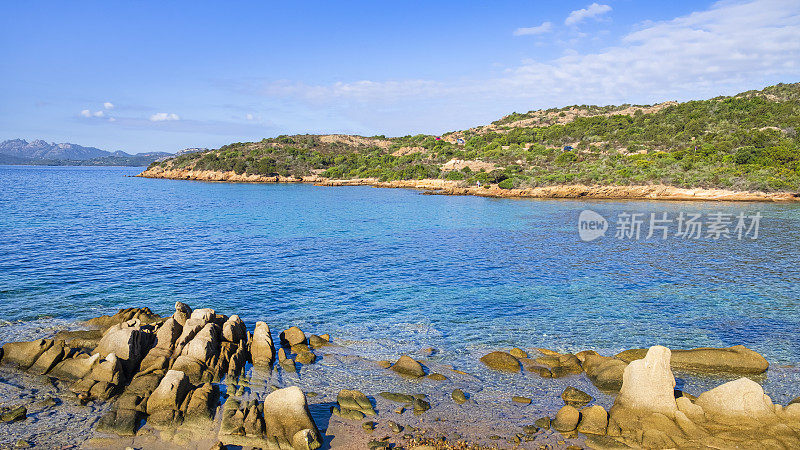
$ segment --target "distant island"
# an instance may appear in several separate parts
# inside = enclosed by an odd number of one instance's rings
[[[0,142],[0,164],[13,165],[46,165],[113,166],[147,166],[156,161],[169,157],[185,154],[194,151],[204,151],[208,149],[187,149],[175,154],[163,152],[151,152],[135,154],[131,154],[121,151],[110,152],[93,147],[86,147],[69,143],[49,143],[43,140],[35,140],[30,142],[20,139],[14,139]]]
[[[403,137],[332,135],[286,135],[254,142],[228,144],[218,149],[181,155],[155,162],[140,176],[160,178],[263,182],[302,181],[333,185],[362,184],[391,187],[415,187],[435,189],[442,193],[534,197],[718,198],[736,200],[799,199],[800,183],[800,82],[706,100],[645,105],[596,106],[578,105],[512,114],[486,125],[436,136],[423,134]],[[756,196],[742,196],[742,192],[759,192]]]

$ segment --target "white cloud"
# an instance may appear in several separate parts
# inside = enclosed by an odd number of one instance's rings
[[[533,27],[525,27],[517,28],[513,33],[514,36],[537,35],[547,33],[552,30],[552,22],[543,22],[541,25]]]
[[[103,105],[105,109],[113,109],[115,105],[113,103],[109,102],[105,102]]]
[[[529,60],[493,78],[448,81],[428,80],[357,81],[324,85],[311,85],[283,81],[268,84],[258,91],[263,95],[307,102],[313,110],[323,106],[330,112],[336,112],[367,130],[404,134],[410,130],[432,132],[467,127],[495,119],[508,112],[572,104],[648,103],[670,99],[707,98],[726,93],[731,94],[782,81],[791,83],[800,79],[800,3],[795,0],[755,0],[748,2],[725,1],[716,3],[708,9],[665,21],[642,23],[632,32],[600,51],[591,53],[567,52],[560,58],[545,61]]]
[[[572,11],[565,20],[565,25],[575,25],[589,18],[597,17],[606,14],[612,10],[611,6],[603,4],[593,3],[586,8]]]
[[[103,111],[97,111],[92,114],[95,117],[104,117],[104,115],[105,115]]]
[[[177,114],[171,113],[157,113],[150,116],[149,120],[153,122],[168,121],[177,121],[181,119]]]
[[[108,121],[110,122],[114,122],[117,120],[113,117],[109,117]]]
[[[91,117],[92,115],[90,110],[86,109],[85,109],[80,112],[80,114],[81,116],[86,117]]]
[[[253,114],[248,114],[250,113],[246,114],[246,120],[250,121],[254,120],[254,118]]]

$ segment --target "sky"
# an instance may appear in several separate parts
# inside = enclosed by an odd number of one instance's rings
[[[512,112],[580,104],[649,104],[669,100],[703,99],[800,80],[800,0],[649,1],[619,0],[579,1],[304,1],[298,2],[108,1],[9,1],[0,3],[0,139],[41,139],[136,153],[199,147],[215,148],[228,143],[258,140],[283,134],[328,133],[398,136],[421,133],[434,134],[485,124]]]

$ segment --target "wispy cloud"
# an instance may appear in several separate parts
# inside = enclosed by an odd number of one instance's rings
[[[585,8],[572,11],[565,20],[565,25],[575,25],[587,19],[601,16],[611,11],[613,7],[603,4],[593,3]]]
[[[104,108],[109,110],[114,108],[116,106],[112,103],[110,102],[106,102],[103,104]]]
[[[551,22],[543,22],[541,25],[532,27],[525,27],[517,28],[513,33],[514,36],[537,35],[544,34],[552,31],[553,25]]]
[[[665,21],[643,23],[614,44],[598,52],[582,53],[572,51],[552,60],[529,60],[490,79],[359,81],[312,85],[287,81],[274,82],[248,87],[248,92],[295,102],[306,102],[313,109],[325,109],[359,124],[363,130],[403,134],[411,130],[432,132],[460,128],[494,119],[508,112],[577,103],[607,104],[632,102],[641,103],[674,99],[702,98],[754,88],[778,81],[797,81],[800,77],[800,4],[794,0],[755,0],[746,3],[727,1],[716,3],[708,9]]]
[[[171,113],[157,113],[150,116],[149,120],[152,122],[173,121],[177,121],[181,119],[177,114]]]

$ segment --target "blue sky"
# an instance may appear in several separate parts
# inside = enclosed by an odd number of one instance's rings
[[[342,133],[398,135],[441,132],[484,124],[511,112],[575,104],[647,103],[715,97],[782,82],[800,82],[800,2],[795,0],[701,1],[603,1],[379,2],[128,2],[114,1],[2,2],[0,10],[0,139],[22,138],[74,143],[130,152],[173,151],[188,147],[217,147],[226,143],[294,133]]]

